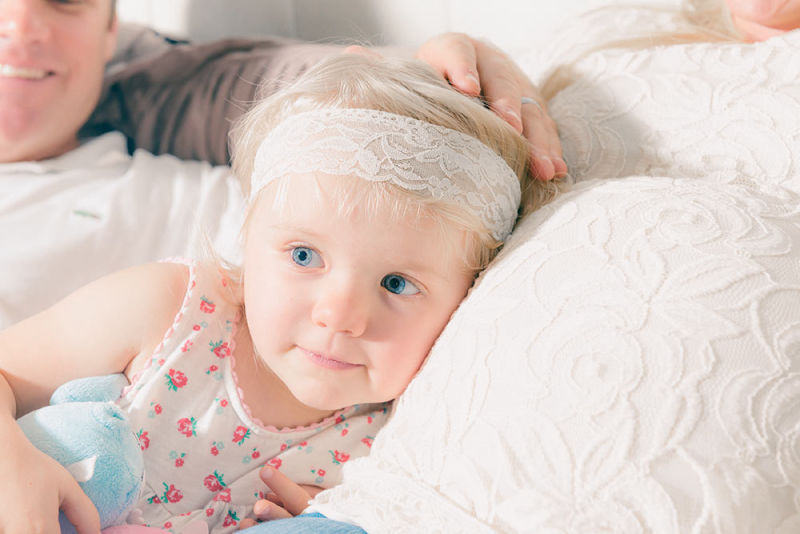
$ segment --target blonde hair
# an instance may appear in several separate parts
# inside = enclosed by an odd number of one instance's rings
[[[524,215],[552,198],[556,190],[555,185],[533,179],[529,163],[529,148],[526,140],[511,127],[478,101],[455,92],[433,69],[420,61],[395,58],[378,58],[357,54],[342,54],[325,60],[312,68],[291,85],[257,104],[241,118],[232,130],[231,149],[233,169],[247,194],[256,154],[262,141],[284,118],[299,112],[327,108],[359,108],[372,109],[403,115],[462,132],[478,139],[499,154],[519,177],[522,194],[520,214]],[[381,216],[401,216],[410,215],[431,217],[444,227],[451,226],[464,230],[468,239],[464,246],[464,260],[469,269],[477,271],[486,266],[502,244],[492,238],[489,230],[473,215],[463,208],[419,196],[390,184],[369,184],[365,187],[356,179],[351,187],[341,188],[346,198],[337,199],[337,206],[344,210],[357,205]]]

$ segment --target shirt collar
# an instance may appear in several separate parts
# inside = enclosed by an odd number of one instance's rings
[[[125,136],[119,132],[110,132],[101,136],[84,141],[80,146],[58,157],[37,161],[26,161],[6,163],[0,163],[0,172],[27,173],[39,174],[54,173],[82,168],[100,168],[115,165],[130,158],[127,152],[127,145]]]

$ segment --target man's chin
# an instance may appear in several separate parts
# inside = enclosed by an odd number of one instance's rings
[[[58,157],[76,148],[79,144],[76,131],[74,135],[60,139],[56,137],[45,135],[32,135],[28,132],[20,132],[20,128],[11,128],[0,120],[0,163],[6,163],[28,161],[39,161]],[[42,133],[38,130],[37,134]]]

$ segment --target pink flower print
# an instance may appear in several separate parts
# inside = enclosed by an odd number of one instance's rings
[[[181,347],[181,352],[185,352],[189,351],[193,344],[193,340],[186,340]],[[199,326],[197,325],[196,325],[194,326]]]
[[[215,304],[204,296],[202,296],[200,304],[200,309],[203,313],[210,314],[215,311]]]
[[[333,463],[337,464],[341,464],[347,462],[351,456],[349,454],[336,450],[331,452],[329,449],[329,452],[332,456]]]
[[[164,485],[165,491],[161,498],[163,502],[176,503],[182,500],[183,496],[182,492],[174,487],[171,483],[169,486],[165,483],[161,483]]]
[[[167,386],[169,390],[176,391],[183,387],[188,383],[188,379],[184,373],[180,371],[174,369],[170,369],[168,373],[165,377],[167,381]]]
[[[210,349],[217,357],[221,359],[230,356],[231,352],[227,342],[223,342],[220,338],[220,340],[216,342],[209,342]]]
[[[223,408],[227,406],[228,404],[228,403],[227,399],[222,399],[220,402],[220,404]]]
[[[335,421],[335,424],[339,424],[343,422],[345,419],[346,418],[342,415],[338,415]]]
[[[304,447],[308,445],[307,441],[303,440],[305,441],[300,442],[299,445],[300,447]]]
[[[366,445],[366,446],[371,448],[374,438],[373,436],[367,436],[363,438],[362,438],[361,442]]]
[[[168,529],[170,529],[172,527],[172,523],[169,521],[168,521],[164,523],[163,528]]]
[[[197,421],[192,417],[188,418],[183,418],[177,421],[177,428],[178,432],[184,434],[188,438],[196,436],[196,425]]]
[[[226,485],[223,480],[223,476],[216,471],[214,473],[206,476],[204,479],[204,485],[208,490],[213,492],[221,490],[226,487]]]
[[[226,517],[223,522],[223,526],[226,527],[230,526],[234,526],[238,524],[239,519],[237,515],[234,511],[229,510]]]
[[[348,430],[347,428],[343,428],[341,432],[341,436],[346,436],[348,432]]]
[[[178,456],[177,452],[173,451],[170,453],[170,457],[175,459],[175,467],[178,468],[182,467],[184,465],[185,461],[184,459],[186,455],[186,453],[182,453]]]
[[[162,502],[159,496],[155,495],[153,495],[147,499],[148,503],[153,504],[159,504]]]
[[[226,487],[220,491],[214,496],[212,500],[215,501],[230,502],[231,500],[230,492],[230,488]]]
[[[213,515],[215,510],[213,510],[215,509],[210,507],[205,510],[206,515],[209,517]]]
[[[280,447],[280,450],[281,452],[284,451],[288,448],[288,444],[286,443],[282,443]]]
[[[241,425],[236,428],[234,432],[232,441],[240,445],[248,438],[251,436],[251,431],[246,427]]]
[[[259,458],[260,456],[260,452],[256,449],[254,447],[252,454],[251,452],[251,456],[254,460]]]
[[[279,458],[271,458],[268,463],[275,469],[280,469],[282,465],[282,460]]]
[[[373,420],[373,417],[371,416],[367,416],[367,422],[368,424],[372,424]]]
[[[150,404],[151,409],[148,412],[148,417],[150,418],[154,418],[162,413],[162,406],[154,401],[151,401]]]
[[[140,429],[137,434],[137,437],[139,441],[140,447],[142,451],[146,450],[150,445],[150,441],[149,436],[147,431],[143,431],[143,429]]]
[[[201,329],[201,325],[197,324],[196,324],[192,327],[194,331],[199,331]]]
[[[326,471],[323,469],[318,469],[317,471],[317,475],[321,477],[323,477],[326,475]]]
[[[215,456],[216,456],[219,454],[219,450],[216,446],[212,446],[210,450],[210,453]]]

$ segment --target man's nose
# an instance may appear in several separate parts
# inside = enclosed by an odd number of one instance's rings
[[[360,337],[365,332],[369,319],[367,291],[357,288],[354,284],[344,285],[337,285],[320,289],[312,310],[312,320],[315,325],[355,337]]]
[[[7,40],[13,40],[25,42],[33,42],[46,38],[50,31],[47,19],[47,2],[40,0],[0,0],[0,38]]]

